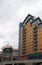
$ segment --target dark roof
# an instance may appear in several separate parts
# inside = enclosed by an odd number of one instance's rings
[[[33,20],[34,16],[33,16],[29,14],[28,14],[24,20],[23,22],[23,24],[30,15],[30,18],[28,19],[32,18]]]
[[[26,25],[31,19],[32,21],[35,20],[31,18],[27,20],[29,21],[26,22]]]
[[[41,21],[40,17],[35,18],[35,17],[29,14],[28,14],[24,20],[22,24],[23,25],[25,21],[26,25],[31,19],[32,21],[33,22],[29,22],[32,24],[38,20],[39,21],[38,24],[42,23],[42,19]]]
[[[33,21],[31,24],[38,20],[40,23],[42,22],[40,18],[38,17],[34,20]]]

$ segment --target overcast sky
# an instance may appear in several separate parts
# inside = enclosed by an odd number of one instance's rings
[[[23,21],[28,14],[29,14],[33,15],[37,17],[39,16],[42,20],[42,0],[0,0],[0,50],[1,50],[3,46],[8,44],[13,46],[14,48],[18,48],[18,41],[19,41],[18,39],[19,35],[18,37],[19,32],[18,34],[19,26],[19,22],[23,22]]]

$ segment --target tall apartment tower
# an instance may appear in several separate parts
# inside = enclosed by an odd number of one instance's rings
[[[19,48],[20,58],[21,60],[32,59],[41,59],[42,57],[42,21],[39,17],[35,18],[35,17],[29,14],[28,14],[24,21],[21,23],[23,24],[19,23],[21,24],[19,30]]]

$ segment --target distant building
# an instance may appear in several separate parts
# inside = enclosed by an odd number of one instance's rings
[[[22,25],[20,22],[19,27],[19,51],[20,57],[19,55],[20,59],[24,60],[23,59],[25,60],[28,59],[41,59],[42,57],[42,21],[39,17],[35,18],[35,17],[29,14],[28,14],[24,21],[23,20]]]
[[[2,47],[2,52],[0,52],[0,62],[9,61],[18,60],[18,49],[13,49],[12,46],[8,45]]]

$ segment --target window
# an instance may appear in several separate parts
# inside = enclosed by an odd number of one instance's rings
[[[27,54],[25,53],[27,52],[23,52],[23,55]]]
[[[40,50],[42,50],[41,47]]]

